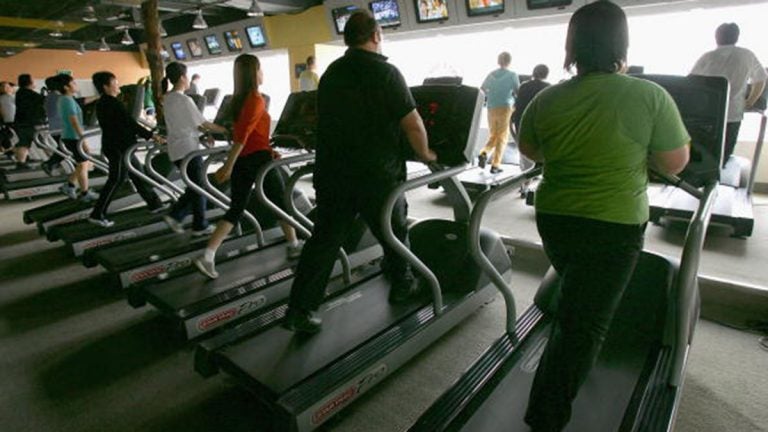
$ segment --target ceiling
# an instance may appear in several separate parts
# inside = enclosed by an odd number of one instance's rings
[[[100,45],[100,40],[103,36],[112,50],[138,51],[137,45],[146,40],[142,29],[140,7],[143,0],[0,0],[0,57],[7,57],[31,48],[43,48],[76,50],[84,43],[87,50],[97,50]],[[245,19],[252,0],[159,0],[159,12],[161,21],[169,36],[190,32],[198,9],[202,10],[205,20],[211,27]],[[273,15],[300,12],[310,7],[321,4],[322,0],[260,0],[259,4],[266,15]],[[136,44],[124,46],[121,41],[126,27]],[[85,22],[83,17],[88,15],[91,7],[97,22]],[[53,36],[60,32],[62,36]]]

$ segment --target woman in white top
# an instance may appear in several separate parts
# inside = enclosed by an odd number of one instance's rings
[[[182,160],[191,152],[198,150],[200,146],[199,136],[201,131],[210,131],[225,133],[226,129],[206,120],[199,111],[190,97],[184,94],[189,87],[189,79],[187,75],[187,68],[183,63],[173,62],[166,66],[166,76],[163,81],[163,87],[167,91],[169,81],[173,86],[172,90],[164,95],[164,113],[167,129],[167,146],[170,159],[180,168]],[[174,232],[180,233],[184,231],[181,222],[191,212],[193,216],[192,236],[201,236],[209,234],[213,231],[213,227],[209,225],[205,216],[206,206],[206,198],[187,187],[185,192],[172,207],[168,215],[164,216],[165,221]],[[198,156],[190,161],[187,168],[187,173],[191,181],[203,188],[205,172],[202,157]]]

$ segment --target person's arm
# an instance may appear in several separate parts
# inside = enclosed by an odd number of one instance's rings
[[[745,107],[747,110],[751,109],[760,97],[765,89],[766,81],[762,80],[763,81],[754,82],[752,83],[750,93],[747,98],[745,105]]]
[[[651,152],[650,161],[653,168],[662,172],[674,175],[680,173],[686,166],[689,160],[689,152],[690,144],[671,150],[665,151],[655,151]]]
[[[201,128],[203,132],[211,132],[225,134],[229,131],[224,127],[209,121],[206,121],[201,124]]]
[[[538,104],[535,98],[528,105],[521,114],[520,128],[517,132],[518,136],[518,148],[521,153],[529,159],[538,162],[544,162],[544,157],[541,146],[535,132],[534,122],[538,108]]]
[[[215,178],[218,183],[222,183],[228,180],[231,176],[234,164],[239,156],[244,146],[244,142],[237,142],[237,141],[233,143],[227,156],[227,158],[223,166],[218,169],[215,174]]]
[[[437,156],[429,147],[427,134],[421,117],[416,109],[414,109],[400,120],[400,126],[407,138],[409,143],[415,154],[422,162],[432,162],[437,160]]]

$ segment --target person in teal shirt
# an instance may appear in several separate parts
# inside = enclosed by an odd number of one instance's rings
[[[77,84],[71,75],[59,74],[58,79],[62,90],[62,94],[58,101],[58,107],[61,119],[62,127],[61,141],[73,157],[76,163],[75,171],[68,177],[68,182],[60,187],[61,192],[73,199],[77,198],[87,202],[95,201],[99,196],[89,189],[88,172],[90,168],[90,161],[81,154],[78,148],[84,135],[82,110],[73,96],[78,90]],[[88,144],[84,143],[84,152],[89,153]],[[80,193],[78,197],[75,182],[80,188]]]
[[[514,105],[514,98],[520,85],[518,75],[509,69],[511,62],[511,55],[507,52],[502,52],[498,57],[499,68],[490,73],[484,81],[481,87],[486,96],[486,101],[490,134],[487,143],[478,156],[480,168],[484,168],[489,154],[493,154],[490,171],[494,174],[502,171],[500,166],[505,148],[509,139],[510,121]]]
[[[541,91],[523,113],[519,137],[521,153],[543,164],[543,179],[536,193],[536,221],[545,251],[561,280],[558,310],[535,376],[525,419],[533,431],[561,431],[571,417],[571,403],[597,358],[613,317],[639,257],[648,216],[647,187],[649,162],[658,170],[675,175],[687,165],[689,137],[674,102],[669,94],[656,84],[624,75],[628,42],[627,19],[621,8],[610,2],[601,0],[582,7],[571,17],[566,43],[565,69],[576,68],[575,78]]]

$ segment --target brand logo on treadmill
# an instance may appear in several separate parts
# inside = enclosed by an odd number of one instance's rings
[[[144,269],[131,274],[129,278],[132,284],[156,277],[164,273],[169,273],[179,269],[187,268],[191,265],[192,261],[190,258],[186,258],[163,263],[159,263],[150,267]]]
[[[249,299],[231,307],[204,318],[198,322],[197,327],[202,332],[210,330],[233,319],[249,313],[254,310],[258,309],[266,303],[266,297],[261,295],[251,299]]]
[[[319,408],[312,414],[311,421],[312,425],[316,426],[321,424],[366,391],[375,384],[383,379],[388,374],[388,366],[383,363],[376,366],[362,376],[350,386],[342,390],[326,403]]]

